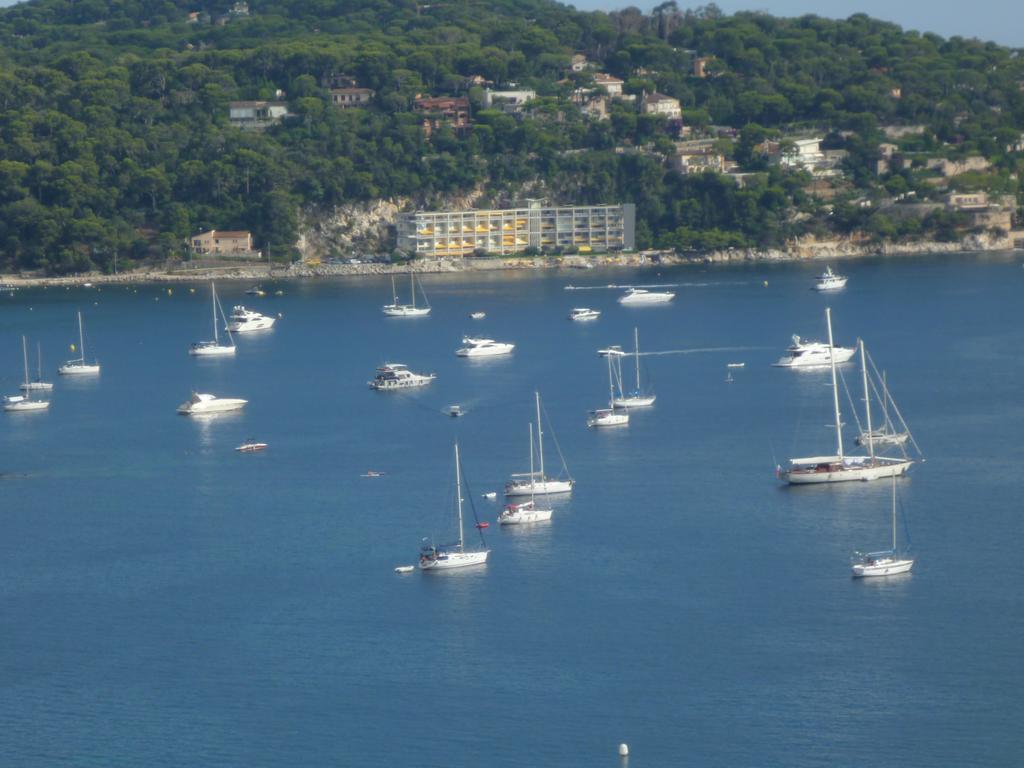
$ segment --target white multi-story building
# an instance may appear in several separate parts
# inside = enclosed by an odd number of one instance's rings
[[[543,205],[540,201],[530,201],[523,207],[507,209],[408,213],[400,216],[397,224],[398,250],[423,257],[468,256],[478,253],[510,255],[533,248],[543,251],[559,249],[589,252],[633,249],[635,244],[635,208],[634,204],[556,207]]]

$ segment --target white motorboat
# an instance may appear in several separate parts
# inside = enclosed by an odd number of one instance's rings
[[[637,305],[660,304],[671,302],[674,298],[676,294],[672,292],[649,291],[645,289],[635,288],[629,288],[626,293],[617,300],[621,305]]]
[[[36,399],[32,399],[32,394],[30,390],[27,395],[16,395],[6,396],[4,399],[3,409],[7,412],[23,412],[40,411],[48,409],[50,403],[46,400]],[[27,348],[27,342],[24,335],[22,338],[24,369],[24,383],[23,388],[27,388],[29,382]]]
[[[189,400],[177,407],[177,412],[182,415],[205,415],[222,413],[242,409],[246,404],[248,400],[237,398],[223,398],[208,394],[193,392]]]
[[[225,327],[226,331],[233,333],[242,333],[269,329],[273,327],[276,319],[248,309],[242,305],[235,305]]]
[[[252,438],[250,438],[235,448],[236,452],[250,453],[260,452],[267,449],[268,443],[257,441]]]
[[[814,484],[861,480],[870,480],[905,474],[914,462],[905,455],[901,457],[886,457],[877,455],[869,442],[869,456],[846,456],[843,449],[842,422],[839,406],[838,382],[835,361],[832,362],[831,371],[834,414],[834,426],[836,434],[836,454],[831,456],[819,456],[790,459],[790,465],[787,469],[777,468],[777,476],[791,484]],[[871,433],[870,401],[868,397],[867,374],[865,366],[864,373],[864,385],[867,431]],[[832,331],[830,309],[825,309],[828,328],[829,346],[832,347]],[[864,362],[863,342],[860,342],[862,362]]]
[[[42,377],[41,352],[41,345],[37,342],[37,375],[35,379],[26,382],[20,385],[20,389],[24,391],[51,391],[53,388],[53,382],[44,381]]]
[[[852,573],[854,578],[895,575],[909,572],[914,564],[914,559],[897,550],[896,515],[896,492],[895,475],[892,481],[892,549],[887,551],[864,553],[855,553],[855,561],[852,565]]]
[[[573,308],[569,315],[569,319],[575,321],[589,321],[599,319],[601,312],[590,308]]]
[[[468,337],[464,337],[462,341],[466,346],[456,350],[456,355],[463,357],[484,357],[497,356],[509,354],[514,350],[516,344],[504,342],[498,342],[491,339]]]
[[[588,416],[587,427],[603,427],[626,426],[629,422],[629,416],[628,411],[615,411],[614,406],[614,388],[611,356],[607,357],[609,380],[609,408],[591,411]]]
[[[449,416],[454,417],[461,417],[466,413],[459,404],[453,404],[447,408],[447,412]]]
[[[745,362],[729,362],[726,367],[732,369],[741,369],[745,367]]]
[[[499,515],[498,520],[499,524],[503,525],[524,524],[549,521],[552,517],[553,509],[538,508],[534,500],[515,504],[507,504]]]
[[[839,275],[833,272],[830,266],[827,266],[825,272],[816,277],[815,289],[819,291],[834,291],[839,290],[845,287],[848,280],[846,276]]]
[[[189,352],[190,356],[222,356],[235,354],[236,348],[230,330],[227,331],[229,344],[221,346],[218,333],[218,309],[226,327],[229,327],[216,293],[215,285],[211,280],[213,333],[213,340],[196,342],[190,345]]]
[[[416,307],[416,285],[415,274],[410,271],[410,304],[399,304],[394,279],[392,275],[392,303],[382,307],[383,314],[390,317],[421,317],[429,315],[431,308],[422,289],[422,284],[420,284],[420,290],[423,295],[426,306]]]
[[[597,350],[597,354],[602,357],[610,357],[625,356],[627,353],[618,345],[609,345],[611,346]]]
[[[367,383],[370,387],[379,391],[388,391],[420,387],[430,384],[436,377],[435,373],[425,374],[420,374],[410,371],[406,365],[398,363],[386,363],[376,369],[376,374],[373,380]]]
[[[83,324],[80,310],[77,314],[78,318],[79,334],[79,347],[80,357],[66,362],[58,368],[58,373],[62,375],[81,375],[96,374],[100,373],[100,365],[95,361],[92,363],[87,363],[85,357]],[[74,351],[74,345],[72,345],[72,351]]]
[[[463,532],[463,498],[462,494],[463,484],[458,444],[455,443],[455,462],[456,476],[455,493],[458,518],[458,541],[450,544],[437,545],[432,542],[421,547],[420,552],[419,567],[423,570],[440,570],[486,564],[489,554],[484,538],[482,525],[477,520],[477,528],[482,548],[477,550],[466,550]],[[471,501],[472,495],[467,486],[467,494]]]
[[[786,350],[786,355],[773,364],[776,367],[805,368],[821,368],[830,366],[834,358],[835,364],[841,364],[849,361],[855,353],[855,348],[833,347],[822,342],[802,340],[800,336],[792,335],[792,343]]]
[[[470,319],[478,320],[486,318],[486,313],[482,311],[476,311],[469,314]]]
[[[638,328],[634,329],[635,344],[634,355],[636,379],[636,384],[634,389],[628,392],[623,391],[621,367],[621,357],[616,361],[619,365],[617,378],[620,392],[618,396],[613,398],[612,404],[614,408],[648,407],[653,405],[656,399],[655,395],[644,392],[641,388],[640,363],[639,354]]]
[[[539,458],[539,472],[534,472],[534,441],[532,423],[530,427],[530,473],[513,473],[504,490],[506,496],[530,496],[566,493],[571,493],[575,482],[569,474],[566,463],[559,449],[559,455],[562,460],[562,472],[558,478],[549,478],[545,472],[541,410],[539,392],[535,392],[535,399],[537,423],[537,451]]]

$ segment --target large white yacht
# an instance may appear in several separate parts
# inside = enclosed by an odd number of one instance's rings
[[[211,394],[193,392],[188,401],[178,406],[177,413],[184,415],[202,415],[220,413],[241,409],[246,405],[247,400],[238,398],[221,398]]]
[[[829,367],[834,356],[836,365],[847,362],[855,355],[855,348],[831,347],[831,356],[829,344],[823,342],[802,340],[800,336],[792,335],[792,344],[786,349],[786,355],[772,365],[779,367],[806,368]]]
[[[455,354],[462,357],[483,357],[496,356],[510,354],[516,346],[512,343],[500,342],[491,339],[467,337],[464,337],[462,341],[466,346],[458,349]]]
[[[420,387],[431,383],[436,377],[435,373],[425,374],[420,374],[410,371],[406,365],[398,363],[386,363],[377,369],[374,379],[368,383],[371,388],[383,391]]]
[[[258,312],[248,309],[241,305],[235,305],[225,327],[228,332],[238,333],[269,329],[275,324],[275,318],[266,316]]]
[[[833,272],[830,266],[827,266],[825,272],[816,277],[815,289],[819,291],[834,291],[839,290],[845,287],[848,280],[846,276],[839,275]]]
[[[675,292],[667,292],[649,291],[645,289],[635,288],[629,288],[626,293],[617,300],[621,305],[641,305],[667,303],[673,300],[675,296]]]

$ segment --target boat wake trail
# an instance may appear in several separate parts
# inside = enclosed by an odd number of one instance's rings
[[[764,346],[729,346],[725,347],[696,348],[672,350],[650,351],[640,352],[640,356],[680,355],[685,354],[727,352],[732,352],[755,351],[770,349],[770,347]]]

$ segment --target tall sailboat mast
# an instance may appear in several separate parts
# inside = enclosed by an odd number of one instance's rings
[[[896,547],[896,477],[894,473],[892,476],[892,549],[895,555]]]
[[[837,443],[837,455],[841,462],[843,458],[843,450],[842,431],[838,392],[837,376],[834,353],[834,348],[830,308],[826,308],[826,314],[828,333],[829,349],[833,394],[835,424]]]
[[[543,444],[543,436],[541,422],[541,416],[539,395],[539,391],[535,391],[535,395],[537,422],[537,431],[538,449],[540,469],[540,477],[542,482],[546,481],[544,465]],[[535,479],[533,475],[533,448],[532,425],[531,426],[531,492],[535,483]]]
[[[411,305],[414,310],[416,306],[415,295],[415,280],[414,273],[410,271],[410,283]]]
[[[866,357],[863,339],[859,339],[859,344],[863,379],[867,433],[867,438],[870,458],[874,464],[874,441],[872,431],[870,399],[866,362]]]
[[[84,338],[81,312],[79,311],[77,312],[78,318],[79,331],[80,339],[79,350],[83,364],[85,360],[84,342]]]
[[[455,446],[456,483],[456,493],[458,514],[459,532],[459,552],[464,551],[463,527],[461,485],[460,461],[458,444],[456,441]]]
[[[29,390],[29,380],[27,350],[27,343],[26,338],[23,334],[22,338],[23,344],[24,372],[25,379],[24,377],[25,386],[26,390]]]
[[[212,294],[211,303],[214,338],[215,345],[219,345],[217,309],[217,301],[215,289],[215,283],[211,281],[211,290]]]
[[[639,355],[638,332],[638,328],[634,327],[635,345],[635,355],[636,377],[636,394],[639,395],[640,391],[640,372]]]
[[[40,382],[42,382],[41,352],[41,343],[37,341],[37,377]]]

